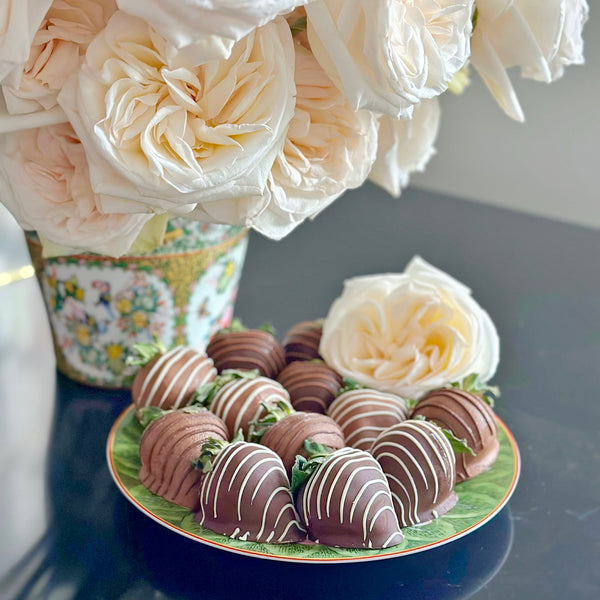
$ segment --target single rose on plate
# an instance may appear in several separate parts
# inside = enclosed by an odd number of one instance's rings
[[[586,0],[477,0],[477,17],[472,42],[471,62],[502,109],[512,118],[519,121],[524,121],[523,112],[506,70],[511,67],[521,67],[521,76],[550,83],[563,75],[565,66],[584,63],[582,33],[583,27],[589,16],[589,8]]]
[[[197,67],[187,67],[177,60],[171,62],[166,54],[166,40],[143,20],[117,11],[89,46],[82,68],[67,81],[59,96],[59,101],[88,153],[92,186],[96,193],[127,199],[129,203],[102,203],[105,212],[165,212],[182,215],[190,212],[197,203],[261,194],[278,151],[283,145],[285,133],[294,109],[293,42],[288,23],[281,17],[252,32],[235,45],[228,59],[212,61]]]
[[[324,322],[320,348],[320,353],[328,365],[340,374],[368,387],[397,394],[403,397],[417,399],[429,390],[459,381],[471,374],[477,373],[481,382],[488,382],[496,371],[499,359],[499,338],[495,327],[489,315],[472,297],[467,287],[446,273],[436,268],[417,256],[410,261],[404,272],[358,277],[346,281],[342,295],[334,301]]]
[[[306,5],[308,37],[314,54],[330,76],[345,93],[354,108],[365,108],[396,118],[410,117],[413,105],[421,99],[434,97],[445,91],[454,74],[463,67],[469,56],[474,0],[317,0]]]
[[[234,221],[237,214],[239,223],[252,228],[273,239],[281,239],[307,218],[312,218],[347,190],[360,186],[366,179],[374,161],[377,147],[377,119],[369,111],[355,111],[319,65],[309,49],[295,43],[295,70],[296,100],[294,114],[287,131],[284,144],[273,165],[267,186],[261,197],[201,204],[201,209],[207,213],[206,219],[227,222]]]
[[[34,36],[53,0],[0,0],[0,84],[6,83],[13,86],[18,86],[22,73],[23,65],[27,61]]]
[[[68,76],[78,70],[83,55],[88,45],[97,33],[104,28],[108,19],[116,9],[115,0],[54,0],[35,34],[28,57],[24,65],[22,75],[18,86],[8,85],[3,86],[3,92],[9,114],[20,114],[52,109],[57,103],[57,96]]]
[[[80,141],[69,124],[60,124],[36,129],[30,129],[3,135],[0,139],[0,180],[3,201],[24,230],[36,230],[42,239],[48,241],[56,253],[72,254],[82,250],[113,256],[120,256],[128,251],[152,215],[103,215],[98,208],[98,199],[91,189],[86,156]]]
[[[379,121],[379,129],[377,157],[369,175],[369,179],[386,190],[392,196],[399,197],[403,188],[408,186],[411,173],[423,171],[430,159],[435,153],[434,144],[438,133],[441,113],[438,98],[424,99],[414,107],[412,119],[394,119],[383,115]]]
[[[226,58],[230,55],[234,44],[256,28],[266,24],[278,16],[289,12],[299,6],[306,4],[309,0],[116,0],[119,8],[130,14],[144,19],[168,40],[167,54],[171,59],[179,55],[194,66],[212,60]]]

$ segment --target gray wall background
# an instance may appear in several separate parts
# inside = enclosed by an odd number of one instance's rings
[[[411,181],[412,186],[436,191],[574,223],[600,228],[600,1],[589,0],[590,16],[584,30],[586,65],[568,67],[563,78],[549,85],[520,78],[519,72],[513,69],[510,75],[525,114],[526,123],[516,123],[503,114],[475,72],[471,70],[471,85],[462,96],[442,95],[442,119],[436,154],[431,160],[425,172],[414,176]]]

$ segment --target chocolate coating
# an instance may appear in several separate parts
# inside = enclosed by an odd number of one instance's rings
[[[265,403],[269,406],[276,406],[278,402],[283,402],[291,408],[288,392],[278,382],[265,377],[258,377],[254,379],[239,379],[231,381],[223,386],[215,395],[210,406],[210,411],[224,420],[232,438],[236,435],[240,427],[246,439],[251,421],[260,419],[264,414],[264,409],[261,403]]]
[[[189,403],[197,387],[213,380],[217,374],[213,361],[204,354],[187,347],[177,346],[154,358],[138,370],[133,382],[131,392],[133,402],[138,408],[146,406],[155,406],[166,409],[183,407]]]
[[[217,333],[210,341],[206,349],[207,355],[211,357],[216,367],[220,372],[226,369],[249,370],[258,369],[262,376],[276,378],[279,373],[285,366],[285,358],[283,349],[272,335],[262,330],[246,330],[244,331],[228,331]]]
[[[330,406],[327,413],[341,427],[348,446],[365,450],[369,450],[373,442],[382,431],[408,418],[408,409],[403,398],[395,395],[370,389],[358,389],[345,392],[336,398]]]
[[[325,414],[328,407],[334,399],[343,383],[341,376],[324,363],[317,363],[302,361],[295,361],[286,366],[276,379],[289,391],[292,404],[295,410],[314,412]]]
[[[369,453],[357,449],[343,448],[330,455],[314,472],[298,492],[296,504],[302,523],[306,526],[310,538],[324,545],[351,548],[385,548],[399,544],[403,538],[393,506],[388,484],[379,464]]]
[[[304,440],[309,439],[316,443],[325,445],[333,450],[337,450],[345,446],[344,436],[340,428],[333,420],[326,416],[318,413],[302,412],[296,412],[271,425],[261,438],[261,444],[270,448],[280,456],[287,473],[291,477],[292,469],[297,455],[308,456],[304,448]]]
[[[307,361],[320,358],[319,348],[322,332],[322,325],[320,321],[305,321],[298,323],[288,330],[283,341],[283,347],[285,355],[285,359],[288,364],[297,361]]]
[[[199,524],[217,533],[236,539],[269,543],[293,543],[305,540],[306,534],[300,523],[294,506],[287,476],[280,458],[271,450],[261,445],[245,442],[237,442],[226,447],[217,455],[211,471],[203,478],[200,496],[200,502],[196,518]]]
[[[453,488],[455,477],[455,457],[449,442],[439,427],[432,422],[421,420],[407,420],[383,431],[374,442],[371,452],[378,461],[387,477],[399,523],[403,527],[425,522],[444,514],[456,504],[458,498]]]
[[[474,451],[475,455],[465,452],[456,454],[456,481],[460,482],[471,478],[486,470],[496,459],[499,449],[499,443],[497,437],[497,426],[492,409],[480,398],[476,395],[459,389],[439,389],[430,392],[419,401],[413,412],[412,417],[420,415],[451,431],[457,438],[466,440],[468,446]]]
[[[192,461],[200,456],[203,443],[210,438],[229,440],[228,431],[223,421],[208,411],[197,413],[187,413],[183,411],[177,411],[167,414],[149,424],[143,433],[140,442],[140,450],[141,468],[139,474],[140,482],[153,493],[158,495],[171,502],[192,509],[197,508],[202,472],[192,467]]]

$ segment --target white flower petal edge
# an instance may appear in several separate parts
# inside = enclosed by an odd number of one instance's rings
[[[445,91],[454,74],[465,64],[469,56],[474,0],[317,0],[306,6],[308,21],[308,35],[313,52],[329,76],[344,92],[355,109],[363,108],[395,118],[410,117],[413,105],[421,99],[434,97]]]
[[[100,156],[103,160],[90,159],[91,178],[95,192],[114,196],[123,179],[129,181],[118,196],[131,201],[124,210],[133,211],[135,202],[139,203],[138,211],[168,211],[178,214],[189,214],[198,202],[210,202],[263,192],[274,158],[281,147],[294,108],[293,43],[288,24],[282,16],[254,31],[235,45],[229,58],[191,67],[172,65],[166,55],[166,41],[144,21],[118,10],[90,45],[80,71],[67,81],[58,98],[90,156]],[[117,205],[105,209],[117,212]]]
[[[0,177],[3,187],[2,200],[24,230],[34,230],[53,247],[61,246],[60,253],[67,254],[83,251],[114,256],[120,256],[128,251],[152,215],[106,215],[99,209],[99,199],[92,191],[89,180],[86,156],[82,146],[70,125],[61,124],[53,126],[26,130],[5,135],[0,138]]]
[[[401,274],[384,274],[353,278],[345,282],[342,295],[334,301],[324,322],[320,353],[328,364],[342,375],[353,379],[366,386],[416,399],[430,390],[462,379],[471,373],[477,373],[483,381],[488,381],[495,373],[499,359],[499,339],[494,325],[487,312],[478,305],[465,285],[416,256]]]
[[[208,61],[226,58],[230,55],[233,45],[253,30],[290,11],[299,6],[306,4],[310,0],[265,0],[258,2],[254,0],[116,0],[119,8],[130,14],[144,19],[168,40],[167,54],[171,60],[178,55],[191,65],[198,65]]]
[[[406,120],[393,119],[383,115],[379,121],[379,132],[377,157],[369,175],[369,179],[386,190],[392,196],[399,197],[403,188],[408,186],[411,173],[423,171],[431,158],[435,153],[434,144],[438,134],[441,112],[438,98],[424,99],[415,106],[412,119]]]
[[[53,0],[0,0],[0,84],[8,84],[17,87],[21,78],[23,66],[28,58],[32,41],[37,30]]]
[[[563,75],[565,66],[584,63],[582,29],[589,16],[589,9],[586,0],[477,0],[478,14],[472,41],[471,62],[502,109],[514,120],[523,121],[524,115],[506,70],[511,67],[521,67],[521,76],[550,83]]]

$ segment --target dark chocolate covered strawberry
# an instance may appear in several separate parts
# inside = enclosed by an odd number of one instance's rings
[[[135,345],[136,350],[141,354],[140,358],[129,362],[133,364],[141,365],[135,376],[131,389],[132,401],[138,408],[150,406],[155,406],[163,409],[178,408],[185,406],[190,403],[197,388],[211,381],[216,377],[217,373],[212,360],[206,355],[191,348],[182,346],[176,346],[168,350],[156,344]]]
[[[436,423],[441,427],[450,431],[457,438],[463,440],[473,452],[464,452],[456,454],[456,481],[460,482],[471,478],[479,474],[491,466],[496,459],[499,449],[499,443],[497,437],[497,426],[493,411],[489,405],[476,394],[456,388],[432,390],[420,400],[413,411],[412,417],[421,416]]]
[[[294,468],[293,479],[296,507],[302,523],[306,527],[310,538],[319,543],[331,546],[351,548],[386,548],[399,544],[403,538],[393,506],[389,486],[378,462],[368,452],[346,447],[329,454],[313,452],[313,458],[307,461],[300,456]],[[306,449],[314,450],[309,442]]]
[[[401,527],[409,526],[428,521],[445,513],[456,505],[458,498],[453,488],[455,479],[455,455],[450,443],[441,428],[429,421],[409,419],[384,430],[373,443],[370,452],[379,462],[388,480],[397,516]]]
[[[290,477],[297,455],[307,456],[304,444],[307,439],[327,447],[332,451],[345,447],[344,437],[340,428],[332,419],[320,413],[296,412],[283,402],[275,407],[265,406],[264,415],[261,420],[251,424],[250,433],[252,439],[268,447],[278,454],[281,458],[287,473]]]
[[[224,422],[212,413],[204,409],[189,407],[179,410],[166,412],[147,426],[142,435],[139,448],[141,463],[139,474],[140,482],[152,492],[171,502],[193,509],[197,508],[199,489],[202,473],[191,464],[201,453],[203,444],[210,439],[229,440],[229,435]]]
[[[404,399],[395,395],[367,388],[351,389],[340,394],[330,405],[327,414],[338,423],[342,430],[348,446],[368,451],[380,432],[408,418],[408,408]]]
[[[257,369],[264,377],[275,378],[285,366],[285,356],[282,348],[270,331],[259,329],[246,329],[238,321],[234,321],[231,327],[218,332],[211,338],[205,352],[213,361],[219,372],[226,370],[252,370]]]
[[[319,348],[322,332],[322,320],[317,320],[313,321],[303,321],[294,325],[289,329],[284,337],[283,347],[287,364],[297,361],[308,361],[320,358]]]
[[[196,520],[202,526],[222,535],[241,540],[280,544],[300,542],[306,538],[306,533],[299,521],[294,505],[287,475],[280,458],[269,448],[253,443],[238,441],[217,450],[216,457],[208,463],[202,460],[211,452],[209,447],[205,452],[205,456],[198,461],[207,472],[202,481]]]
[[[293,407],[299,411],[317,412],[325,414],[328,407],[335,398],[343,383],[342,377],[322,361],[295,361],[286,366],[276,379],[288,390]]]

